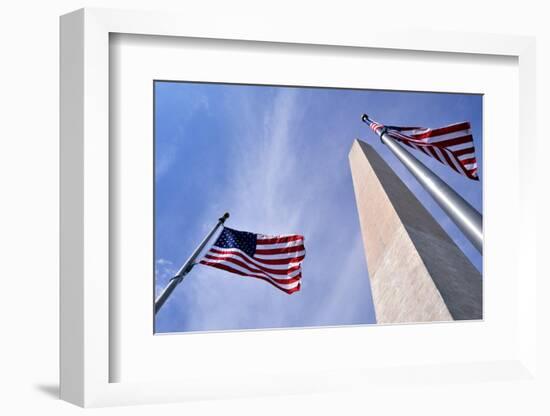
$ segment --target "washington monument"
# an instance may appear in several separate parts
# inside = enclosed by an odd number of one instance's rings
[[[482,319],[482,278],[479,272],[433,217],[372,147],[364,142],[356,140],[349,153],[349,159],[362,235],[376,315],[377,323],[395,323],[464,320]]]

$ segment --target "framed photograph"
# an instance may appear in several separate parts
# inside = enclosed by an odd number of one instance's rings
[[[246,27],[236,35],[228,23],[204,27],[187,16],[154,13],[85,9],[61,17],[61,398],[84,407],[284,394],[373,389],[390,377],[406,384],[433,378],[434,370],[443,381],[465,377],[473,383],[485,380],[522,380],[535,374],[535,320],[534,219],[526,214],[535,204],[528,178],[534,166],[534,107],[534,40],[529,38],[450,33],[428,34],[371,29],[345,32]],[[517,245],[500,237],[504,226]]]

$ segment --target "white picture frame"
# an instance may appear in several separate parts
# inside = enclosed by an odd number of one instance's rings
[[[250,23],[237,28],[223,19],[216,19],[207,27],[188,16],[176,14],[98,9],[83,9],[61,17],[61,329],[60,350],[61,368],[60,398],[83,407],[180,401],[202,398],[240,397],[291,392],[318,393],[343,389],[352,384],[359,389],[396,378],[407,379],[409,372],[389,367],[375,368],[367,366],[368,372],[342,367],[319,369],[332,372],[326,379],[314,371],[286,370],[249,380],[232,373],[211,371],[175,380],[162,380],[162,373],[148,381],[113,382],[110,368],[118,358],[111,348],[110,312],[116,307],[110,294],[109,276],[113,260],[110,256],[110,173],[114,167],[109,152],[109,102],[111,90],[109,71],[110,34],[119,34],[227,40],[253,42],[275,42],[281,45],[293,44],[317,46],[328,45],[332,48],[362,48],[432,52],[442,55],[467,54],[473,59],[478,55],[508,56],[517,59],[519,96],[517,120],[519,124],[518,140],[529,145],[518,146],[519,158],[517,229],[517,256],[513,273],[522,271],[517,290],[514,340],[518,343],[513,352],[495,361],[480,360],[464,363],[442,362],[436,366],[419,361],[415,377],[420,380],[433,378],[435,372],[449,378],[480,380],[475,374],[481,371],[484,378],[522,380],[536,375],[536,315],[535,222],[536,200],[531,179],[535,166],[535,39],[525,37],[456,33],[404,32],[373,27],[333,31],[326,28],[304,32],[300,28]],[[340,336],[332,329],[322,329],[315,336]],[[293,337],[301,337],[300,331],[293,331]],[[240,335],[234,334],[236,344]],[[494,244],[489,237],[486,244]]]

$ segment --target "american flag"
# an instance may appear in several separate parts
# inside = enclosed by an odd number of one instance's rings
[[[243,276],[253,277],[264,280],[279,289],[289,294],[299,291],[301,287],[301,264],[305,256],[304,237],[300,235],[287,235],[271,236],[236,230],[225,227],[216,241],[199,263]]]
[[[404,144],[414,149],[418,150],[431,157],[448,166],[460,174],[465,176],[473,180],[479,180],[477,173],[477,164],[470,122],[462,122],[435,129],[420,127],[411,127],[385,126],[372,120],[364,116],[364,120],[374,132],[380,135],[384,133]]]

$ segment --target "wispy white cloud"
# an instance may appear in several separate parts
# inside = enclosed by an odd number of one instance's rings
[[[171,261],[166,259],[160,258],[155,261],[155,291],[157,296],[160,293],[170,278],[172,278],[177,272],[175,265]]]

